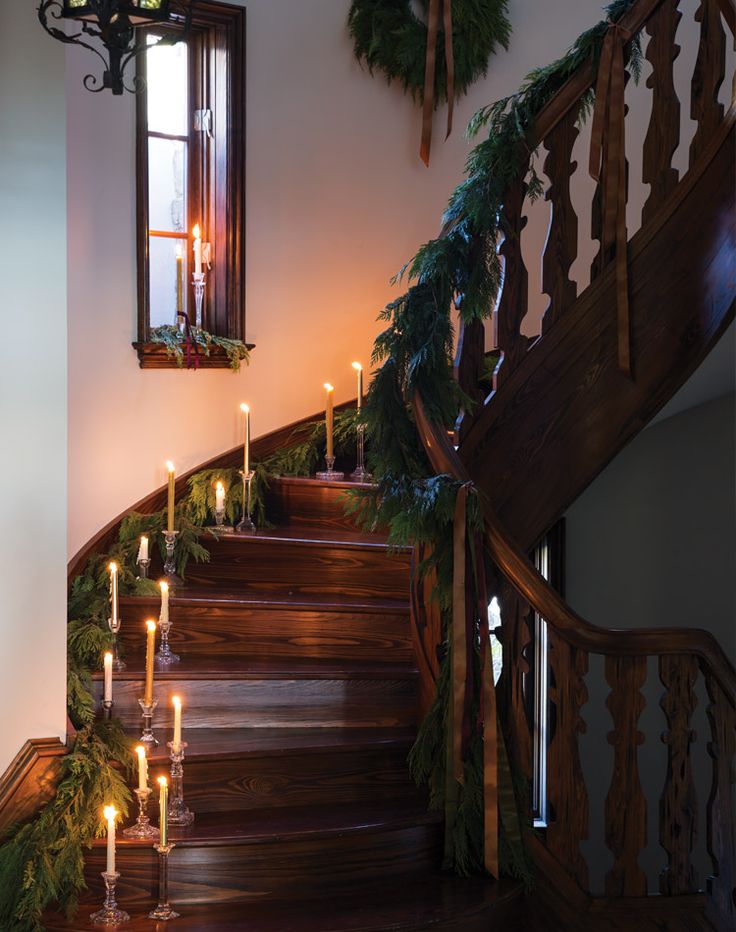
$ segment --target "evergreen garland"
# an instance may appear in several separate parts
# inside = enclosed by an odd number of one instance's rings
[[[353,0],[348,17],[348,28],[353,41],[356,58],[367,66],[371,74],[376,70],[383,72],[388,82],[397,81],[418,101],[423,101],[428,28],[414,13],[410,0]],[[453,51],[455,71],[455,97],[465,95],[469,86],[487,73],[489,59],[499,45],[508,50],[511,28],[507,15],[508,0],[452,0],[453,30]],[[440,23],[436,51],[434,106],[448,99],[447,70],[444,41],[444,29]],[[428,0],[422,0],[425,13],[429,5]]]
[[[247,346],[241,341],[214,335],[201,328],[192,328],[192,335],[198,347],[202,349],[205,355],[209,357],[212,346],[223,348],[229,360],[231,370],[236,373],[241,369],[241,363],[249,364],[250,354]],[[184,364],[186,341],[186,334],[182,333],[176,326],[164,325],[151,330],[151,342],[164,344],[167,352],[167,356],[175,358],[178,367],[182,368]]]
[[[451,476],[434,476],[415,425],[411,399],[418,390],[431,420],[450,429],[460,408],[473,406],[461,394],[452,372],[453,333],[451,311],[456,306],[464,323],[490,316],[502,281],[497,245],[504,232],[504,198],[510,186],[519,180],[532,153],[529,144],[537,116],[575,70],[587,62],[595,69],[607,29],[627,12],[637,0],[615,0],[605,8],[606,18],[582,34],[562,58],[529,74],[518,92],[478,111],[467,129],[470,138],[488,132],[470,153],[466,165],[466,178],[450,196],[439,237],[423,245],[396,277],[409,277],[409,290],[386,307],[380,317],[387,325],[375,342],[372,362],[378,367],[367,398],[364,417],[370,443],[369,464],[377,482],[375,490],[355,494],[351,512],[367,527],[386,526],[393,544],[428,543],[430,556],[418,569],[420,575],[432,569],[436,572],[435,596],[439,603],[446,649],[452,622],[452,527],[458,484]],[[483,872],[482,773],[479,738],[470,744],[453,837],[451,868],[461,874]],[[432,806],[444,806],[446,730],[449,711],[449,663],[444,655],[434,704],[422,725],[409,761],[417,782],[429,784]],[[502,871],[529,881],[529,869],[523,849],[512,775],[499,728],[499,764],[501,812],[500,849]],[[638,34],[628,45],[627,65],[636,79],[640,72],[641,48]],[[469,496],[468,526],[471,531],[482,527],[477,494]],[[532,162],[527,194],[533,200],[543,189]],[[595,98],[592,90],[582,100],[578,119],[586,119]]]

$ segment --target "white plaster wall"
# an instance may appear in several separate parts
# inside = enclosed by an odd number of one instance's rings
[[[430,169],[418,160],[420,113],[400,91],[359,69],[345,27],[348,4],[343,0],[251,0],[247,5],[247,337],[257,344],[250,368],[237,376],[224,372],[141,371],[130,343],[135,331],[134,101],[87,93],[80,78],[95,62],[77,48],[67,51],[69,194],[70,420],[69,429],[69,551],[71,555],[103,524],[163,480],[163,461],[172,457],[183,470],[237,442],[237,403],[247,398],[254,408],[254,433],[261,433],[318,409],[322,402],[321,384],[330,378],[340,401],[354,392],[351,360],[369,360],[378,311],[397,293],[388,280],[423,241],[435,235],[450,190],[460,180],[469,145],[462,135],[467,120],[479,106],[514,89],[529,68],[557,57],[582,28],[599,17],[599,0],[560,0],[554,4],[517,0],[510,4],[514,28],[512,51],[492,58],[488,75],[457,108],[455,134],[442,144],[444,112],[438,114]]]
[[[64,53],[60,44],[51,41],[39,28],[34,5],[26,0],[3,0],[0,18],[0,252],[3,268],[3,352],[0,361],[0,487],[4,489],[3,533],[0,537],[0,730],[0,775],[28,737],[65,737],[66,469],[66,221]]]

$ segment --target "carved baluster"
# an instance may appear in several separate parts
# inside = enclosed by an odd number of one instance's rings
[[[699,48],[691,88],[691,118],[698,123],[690,148],[689,158],[691,166],[708,142],[723,118],[724,107],[717,99],[725,74],[725,34],[722,26],[720,12],[716,0],[702,0],[694,18],[701,26]]]
[[[680,51],[680,46],[675,43],[677,27],[682,15],[677,9],[679,0],[665,0],[647,22],[646,29],[651,38],[647,45],[646,56],[652,66],[652,73],[646,83],[653,93],[651,118],[644,144],[642,178],[652,188],[642,211],[642,220],[646,223],[678,183],[678,170],[672,167],[672,157],[678,145],[680,136],[680,103],[674,88],[673,64]]]
[[[480,385],[483,375],[485,352],[485,330],[483,320],[474,320],[467,324],[461,321],[454,367],[455,376],[462,391],[476,403],[472,411],[463,411],[456,426],[458,443],[464,437],[482,408],[485,394]]]
[[[646,657],[608,657],[605,662],[606,680],[612,688],[606,703],[613,720],[613,729],[607,737],[614,750],[614,763],[611,783],[605,803],[605,841],[614,856],[614,864],[605,879],[605,891],[608,896],[642,896],[647,894],[646,874],[638,865],[639,854],[646,845],[646,816],[647,808],[638,773],[638,746],[644,742],[644,735],[636,727],[646,702],[640,692],[646,678]]]
[[[520,328],[528,307],[528,274],[524,263],[521,246],[521,235],[528,219],[522,215],[527,186],[522,179],[511,187],[504,202],[503,208],[505,239],[499,250],[505,261],[502,291],[498,309],[498,345],[503,355],[495,377],[495,388],[499,387],[511,374],[526,354],[529,341],[527,337],[521,335]]]
[[[707,711],[711,732],[711,741],[708,745],[708,752],[713,760],[712,783],[707,808],[707,847],[713,866],[713,874],[707,880],[708,897],[706,915],[712,915],[714,925],[718,928],[736,928],[736,820],[733,806],[734,758],[736,751],[736,713],[718,683],[706,673],[706,687],[710,701]]]
[[[499,683],[498,700],[505,713],[502,718],[508,730],[508,746],[518,771],[530,782],[532,775],[532,743],[529,711],[525,689],[530,669],[528,654],[533,639],[530,626],[531,608],[505,580],[501,587],[500,600],[502,628],[496,632],[503,645],[503,672]]]
[[[577,294],[577,284],[568,277],[570,269],[577,256],[578,238],[578,221],[570,196],[570,179],[578,164],[571,160],[572,149],[579,132],[576,124],[578,108],[573,107],[543,141],[548,153],[544,163],[544,170],[551,183],[544,198],[552,203],[552,212],[547,240],[542,260],[543,290],[551,300],[542,320],[542,334],[575,301]]]
[[[588,837],[588,796],[580,759],[578,736],[587,729],[580,712],[587,701],[588,695],[584,679],[588,669],[588,653],[567,644],[553,629],[548,628],[550,674],[549,698],[554,710],[554,730],[549,744],[547,765],[548,781],[548,798],[552,811],[546,834],[547,847],[575,878],[582,889],[588,890],[588,867],[580,849],[581,842]]]
[[[694,690],[697,674],[697,662],[692,656],[662,656],[659,660],[660,679],[666,690],[660,702],[666,717],[667,729],[661,737],[668,748],[668,764],[665,784],[660,802],[660,843],[668,857],[667,865],[660,875],[660,893],[670,896],[695,892],[698,888],[696,872],[691,860],[691,853],[694,847],[697,827],[697,800],[693,776],[690,747],[695,737],[690,725],[697,701]]]

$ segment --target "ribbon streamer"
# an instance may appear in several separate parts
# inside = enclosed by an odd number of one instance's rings
[[[632,372],[628,279],[626,204],[625,101],[624,47],[631,37],[631,33],[613,22],[607,31],[602,47],[595,93],[595,106],[592,126],[589,173],[601,186],[602,239],[601,247],[604,257],[611,246],[615,246],[617,311],[618,317],[618,367],[629,376]]]
[[[190,321],[189,316],[186,312],[180,311],[178,315],[184,318],[185,326],[185,340],[186,368],[189,369],[193,368],[196,372],[200,365],[200,354],[198,345],[196,339],[193,335],[192,328]],[[192,363],[192,346],[194,350],[194,359]]]
[[[431,145],[434,102],[437,37],[439,29],[440,5],[443,4],[443,25],[445,41],[445,53],[447,72],[448,117],[446,139],[452,132],[455,89],[455,77],[452,26],[452,11],[451,0],[430,0],[427,27],[427,43],[423,100],[422,134],[420,148],[420,157],[428,168]]]

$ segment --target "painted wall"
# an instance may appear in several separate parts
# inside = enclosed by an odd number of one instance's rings
[[[66,450],[66,221],[64,51],[44,34],[36,21],[35,6],[26,0],[3,0],[0,34],[0,252],[3,258],[3,324],[5,349],[0,367],[0,429],[4,454],[0,466],[0,485],[5,491],[3,508],[4,532],[0,541],[0,714],[0,775],[28,737],[65,736],[66,505],[67,501]]]

